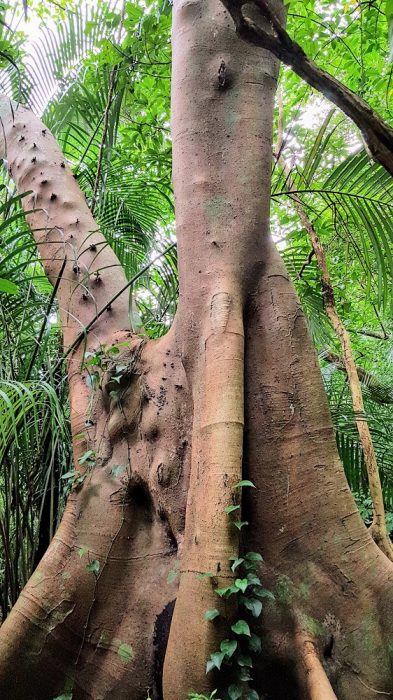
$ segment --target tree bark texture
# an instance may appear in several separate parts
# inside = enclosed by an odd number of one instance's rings
[[[378,549],[360,520],[340,463],[317,360],[296,294],[268,231],[273,106],[278,66],[276,58],[237,39],[230,16],[217,0],[178,0],[174,6],[172,121],[180,290],[178,313],[168,335],[153,342],[132,334],[127,321],[127,298],[120,297],[87,335],[87,350],[100,357],[99,387],[93,392],[81,345],[68,356],[76,471],[85,469],[78,460],[90,449],[95,453],[94,464],[70,495],[63,521],[46,553],[0,631],[0,696],[17,700],[49,700],[71,691],[73,700],[147,700],[185,700],[190,690],[209,691],[227,681],[205,672],[207,658],[225,636],[236,611],[223,607],[211,586],[232,581],[228,558],[248,549],[264,554],[260,577],[276,598],[265,605],[262,618],[252,625],[264,642],[254,673],[256,690],[275,700],[329,697],[364,700],[393,692],[390,649],[393,566]],[[58,292],[68,346],[124,283],[114,255],[106,246],[75,182],[52,137],[33,115],[4,101],[1,108],[7,161],[20,191],[32,190],[39,210],[28,216],[49,275],[53,281],[67,253],[67,272]],[[238,537],[223,509],[234,502],[234,487],[241,476],[257,486],[243,492],[242,519],[250,522]],[[214,607],[223,612],[218,625],[204,620],[204,610]],[[196,577],[196,573],[212,572],[214,579]]]

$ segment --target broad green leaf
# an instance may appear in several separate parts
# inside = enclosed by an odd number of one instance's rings
[[[241,529],[249,524],[248,521],[234,521],[233,524],[237,529],[241,530]]]
[[[118,652],[117,652],[123,663],[123,664],[127,665],[132,659],[134,655],[133,649],[132,648],[129,644],[123,643],[119,645]]]
[[[100,569],[100,564],[98,560],[93,560],[93,561],[86,565],[86,569],[90,572],[94,573],[96,575],[99,573]]]
[[[236,579],[235,582],[235,586],[244,593],[246,590],[249,584],[248,580],[246,579]]]
[[[236,650],[238,645],[237,641],[235,640],[226,639],[221,642],[220,647],[221,652],[225,654],[227,658],[231,658]]]
[[[249,626],[247,622],[243,620],[239,620],[231,626],[231,630],[236,634],[241,635],[251,636],[251,634]]]
[[[250,650],[258,654],[261,650],[261,638],[257,635],[254,633],[252,633],[250,638],[248,641],[248,646]]]
[[[239,508],[240,510],[240,505],[230,505],[232,506],[228,506],[224,509],[225,511],[225,513],[229,514],[238,510]]]
[[[220,615],[219,611],[216,609],[208,609],[204,614],[204,619],[210,621],[214,620],[216,618]]]
[[[220,596],[221,597],[228,597],[232,594],[234,593],[238,593],[238,590],[236,586],[232,585],[232,586],[225,587],[221,587],[214,589],[216,594]]]
[[[249,480],[240,480],[234,487],[235,489],[245,487],[249,487],[256,488],[254,484]]]
[[[207,663],[206,670],[206,674],[214,668],[216,668],[220,671],[221,665],[226,655],[222,652],[215,652],[210,655],[210,659]]]
[[[233,558],[233,562],[231,566],[232,571],[235,571],[244,561],[244,559],[242,558]],[[231,559],[232,561],[232,558]]]
[[[79,472],[73,470],[68,472],[67,472],[61,476],[61,479],[66,480],[74,479],[75,477],[79,475]]]
[[[78,459],[78,463],[82,465],[88,461],[90,461],[94,460],[95,456],[95,454],[93,450],[88,450]]]
[[[232,700],[239,700],[242,696],[242,690],[240,686],[233,684],[229,686],[228,691],[229,699]]]
[[[113,465],[111,471],[112,476],[117,477],[124,473],[124,472],[127,468],[128,465],[124,464],[120,465]]]
[[[248,598],[244,597],[242,603],[244,607],[251,611],[252,615],[256,618],[260,616],[262,609],[262,605],[261,601],[255,598]]]
[[[251,657],[247,655],[242,654],[237,657],[237,661],[238,665],[244,667],[251,668],[253,667],[253,663]]]
[[[2,293],[10,295],[18,294],[19,292],[19,288],[16,284],[9,280],[2,278],[0,278],[0,293]]]
[[[263,559],[263,558],[259,553],[255,552],[246,552],[248,553],[244,554],[244,558],[249,561],[259,562],[264,560]]]

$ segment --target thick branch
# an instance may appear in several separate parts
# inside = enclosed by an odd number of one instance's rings
[[[238,35],[248,42],[270,51],[312,87],[316,89],[341,110],[358,126],[374,159],[382,165],[393,176],[393,129],[360,97],[327,72],[319,68],[305,53],[298,43],[292,40],[283,27],[279,19],[266,0],[255,0],[255,4],[262,13],[263,17],[268,20],[273,30],[272,34],[243,14],[244,0],[221,0],[233,18]]]
[[[78,334],[94,317],[98,309],[103,307],[128,282],[118,260],[101,233],[87,205],[84,197],[53,136],[45,126],[33,113],[1,95],[0,100],[0,157],[6,160],[9,173],[16,185],[19,194],[30,192],[22,201],[32,231],[48,277],[54,286],[62,272],[57,294],[63,328],[65,349],[70,346]],[[126,291],[94,327],[94,342],[105,342],[114,329],[129,329],[128,310],[128,295]],[[62,271],[65,258],[68,261]]]

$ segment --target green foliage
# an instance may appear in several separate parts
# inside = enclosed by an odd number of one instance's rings
[[[228,630],[229,637],[221,641],[219,649],[211,654],[206,665],[206,673],[217,671],[222,673],[223,684],[225,688],[224,695],[226,700],[234,698],[258,699],[259,695],[248,684],[252,681],[251,670],[253,666],[253,656],[259,654],[261,650],[261,638],[252,631],[251,619],[257,619],[261,614],[263,605],[261,599],[266,598],[274,599],[274,595],[263,587],[258,574],[258,567],[263,560],[261,555],[256,552],[247,552],[239,557],[233,556],[229,559],[231,571],[236,572],[236,577],[231,585],[214,589],[218,597],[222,599],[232,599],[236,610],[239,608],[251,616],[249,621],[240,617],[233,622]],[[238,498],[238,490],[246,487],[256,487],[250,480],[241,480],[234,486],[233,499]],[[221,614],[217,609],[213,609],[205,611],[204,618],[211,625]],[[237,508],[226,507],[225,512],[228,516],[232,525],[237,526],[237,522],[232,519],[231,514],[241,506],[237,504]],[[204,696],[191,695],[195,698]],[[204,574],[208,577],[213,575]]]

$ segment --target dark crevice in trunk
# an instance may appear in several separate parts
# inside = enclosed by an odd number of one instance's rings
[[[154,660],[153,677],[152,700],[163,700],[163,686],[162,682],[163,676],[163,666],[168,640],[170,627],[176,599],[166,605],[161,613],[157,616],[154,631],[153,646],[154,644]]]

